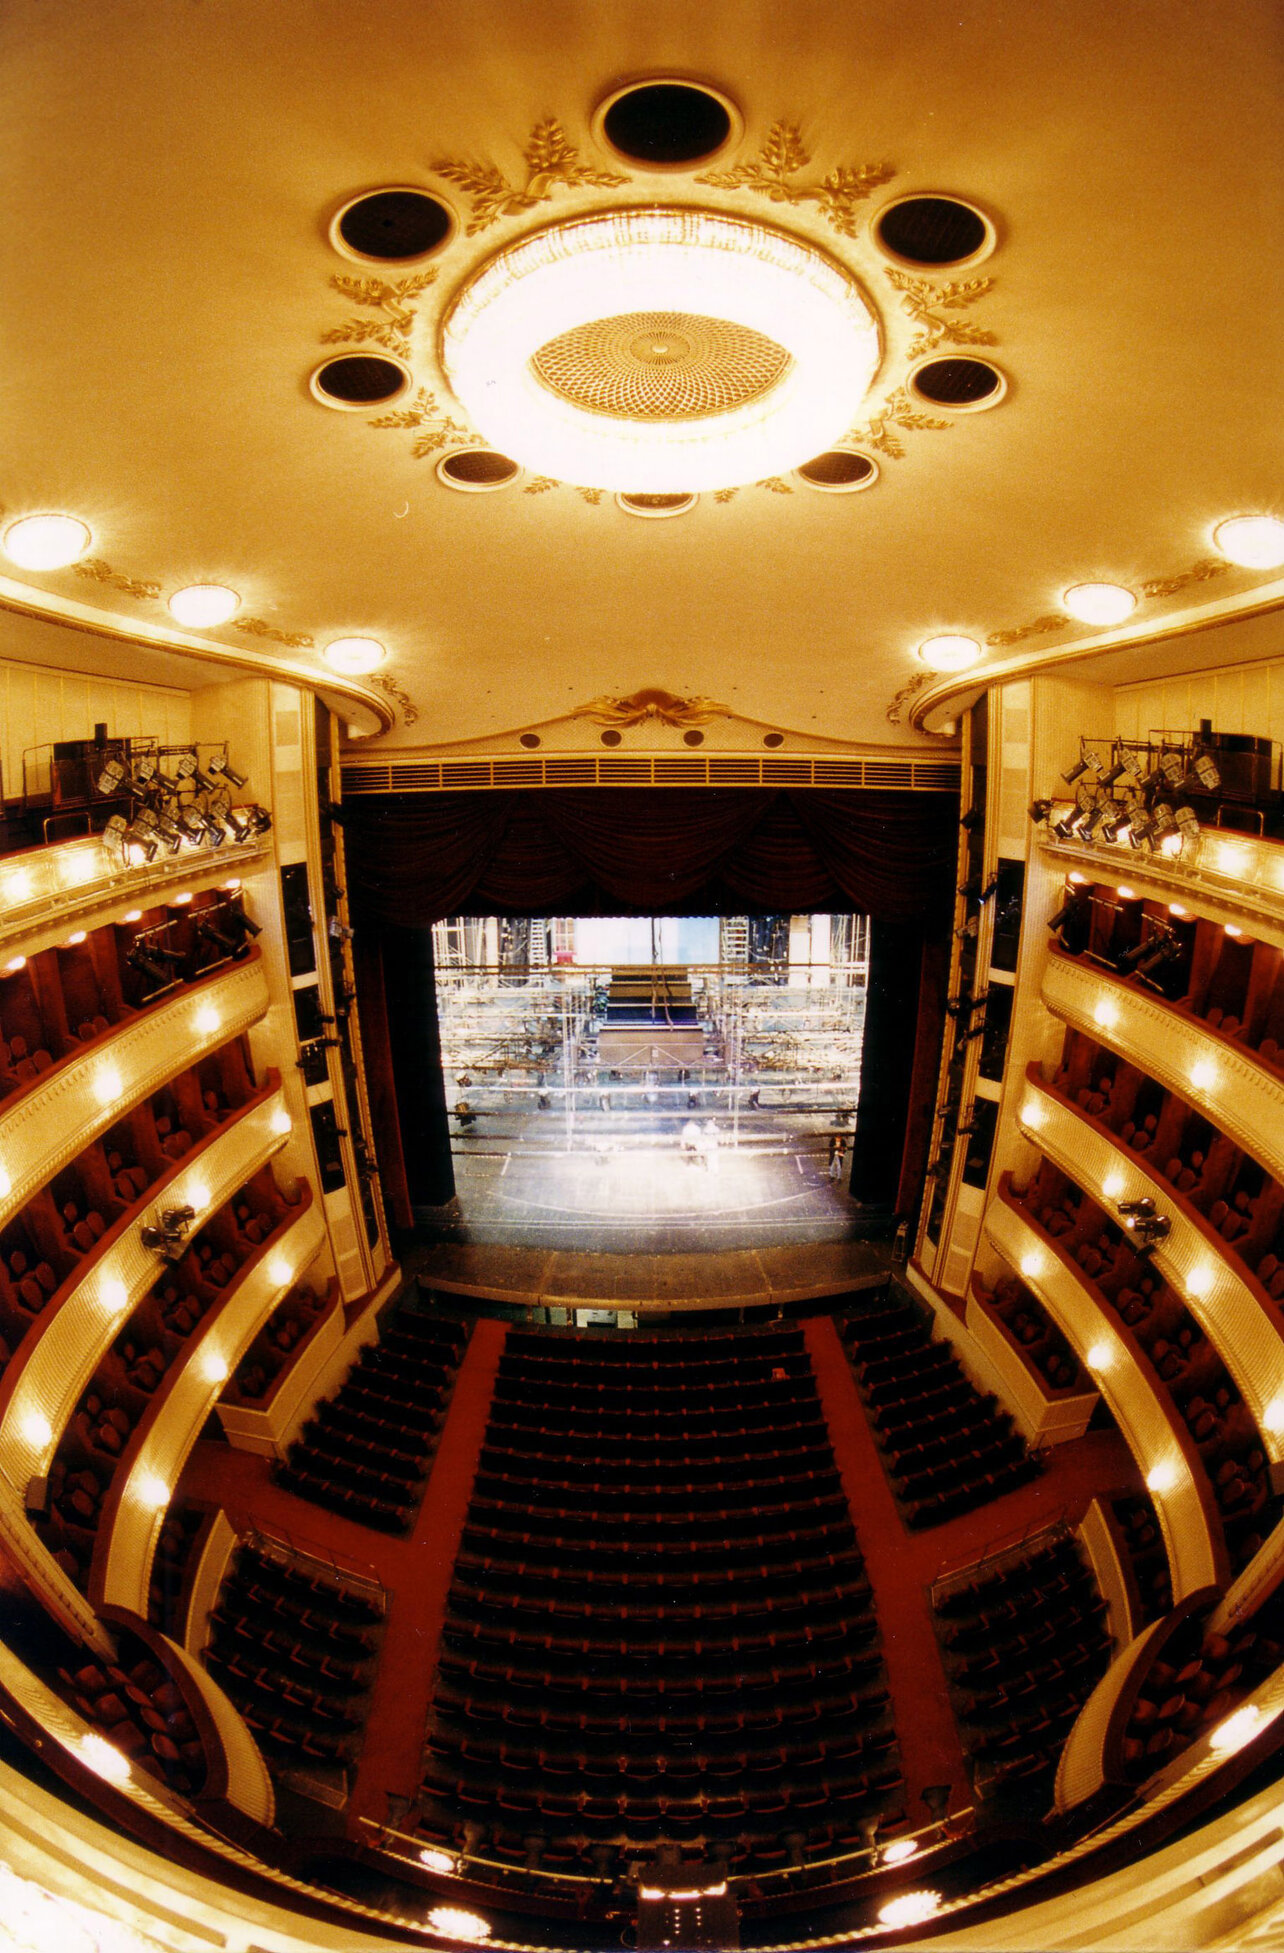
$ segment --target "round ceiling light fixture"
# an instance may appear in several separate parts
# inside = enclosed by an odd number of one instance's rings
[[[627,494],[690,493],[745,484],[787,472],[832,446],[856,417],[880,359],[876,316],[850,277],[820,251],[766,227],[731,217],[688,209],[627,210],[549,227],[493,257],[460,293],[442,327],[442,359],[452,387],[487,441],[537,474]]]
[[[223,624],[234,616],[240,604],[239,594],[228,587],[214,584],[196,584],[177,591],[168,600],[168,609],[179,623],[189,628],[210,628]]]
[[[57,514],[45,514],[21,518],[10,525],[4,535],[4,548],[11,561],[20,567],[31,570],[50,570],[65,567],[78,560],[88,547],[91,539],[89,528],[76,518]]]
[[[964,670],[979,661],[982,655],[982,648],[976,640],[960,634],[947,633],[929,638],[918,646],[919,659],[932,670],[945,673]]]
[[[347,676],[360,676],[372,672],[384,662],[387,654],[384,646],[376,640],[358,635],[334,640],[324,648],[323,657],[333,670]]]
[[[1279,517],[1257,515],[1230,518],[1216,525],[1213,538],[1222,554],[1237,565],[1253,568],[1275,568],[1284,564],[1284,522]]]
[[[1067,612],[1080,621],[1093,625],[1106,626],[1122,622],[1136,607],[1137,600],[1133,592],[1124,587],[1104,582],[1087,582],[1070,587],[1064,593],[1062,601]]]

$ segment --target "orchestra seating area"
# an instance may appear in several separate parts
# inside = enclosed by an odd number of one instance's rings
[[[383,1531],[406,1534],[414,1523],[467,1338],[464,1325],[406,1304],[380,1330],[378,1342],[365,1346],[337,1393],[319,1403],[275,1475],[280,1484],[301,1498]]]
[[[211,1614],[204,1664],[240,1710],[270,1764],[278,1769],[305,1766],[325,1768],[351,1762],[357,1754],[379,1647],[382,1608],[367,1594],[354,1592],[322,1572],[286,1562],[253,1543],[242,1543],[220,1587],[217,1606]]]
[[[1105,1621],[1105,1605],[1072,1537],[1064,1536],[1045,1541],[990,1572],[981,1572],[934,1598],[937,1626],[976,1795],[983,1799],[1034,1799],[1045,1809],[1049,1801],[1051,1777],[1073,1721],[1105,1669],[1111,1653],[1111,1637]]]
[[[843,1340],[891,1483],[911,1528],[935,1525],[1002,1495],[1034,1477],[1040,1467],[993,1396],[982,1396],[972,1385],[947,1340],[933,1340],[930,1323],[908,1299],[887,1295],[850,1314],[842,1325]]]
[[[904,1791],[869,1586],[800,1329],[772,1329],[680,1338],[511,1333],[503,1353],[447,1610],[424,1762],[422,1832],[519,1865],[604,1867],[663,1836],[757,1868],[859,1843],[863,1827],[896,1819]]]

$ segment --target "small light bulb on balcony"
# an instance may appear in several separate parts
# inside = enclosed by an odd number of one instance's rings
[[[123,920],[130,923],[140,921],[143,913],[140,909],[131,909],[125,913]]]
[[[1042,1257],[1038,1253],[1030,1252],[1021,1257],[1019,1265],[1021,1274],[1030,1279],[1036,1279],[1042,1273],[1043,1265]]]
[[[239,891],[242,886],[242,880],[238,877],[234,877],[226,881],[220,885],[223,891],[228,892],[234,892]]]
[[[1274,1434],[1284,1433],[1284,1398],[1276,1397],[1265,1407],[1262,1420],[1264,1429]]]
[[[282,1106],[278,1106],[273,1110],[270,1120],[270,1129],[274,1135],[282,1136],[289,1133],[292,1128],[291,1118],[287,1110]]]
[[[1132,887],[1122,885],[1117,888],[1116,893],[1121,900],[1128,901],[1136,899],[1135,892]]]
[[[20,1431],[24,1440],[34,1448],[42,1450],[52,1442],[53,1430],[49,1419],[42,1413],[36,1410],[25,1412],[20,1421]]]
[[[1032,1097],[1023,1102],[1021,1112],[1022,1122],[1033,1129],[1041,1129],[1045,1122],[1045,1111],[1040,1102]]]
[[[459,1939],[476,1942],[490,1938],[491,1928],[488,1922],[476,1913],[458,1907],[435,1907],[428,1912],[427,1921],[430,1930],[439,1937]]]
[[[96,1732],[89,1732],[80,1737],[78,1746],[80,1757],[95,1773],[112,1782],[123,1783],[131,1777],[131,1767],[128,1759],[122,1751]]]
[[[86,941],[86,932],[82,930],[72,933],[66,940],[66,947],[79,946]]]
[[[1218,1078],[1217,1069],[1210,1059],[1202,1058],[1195,1062],[1191,1069],[1190,1076],[1191,1083],[1199,1090],[1210,1091],[1216,1086]]]
[[[0,1167],[0,1199],[7,1197],[13,1188],[10,1176],[6,1170]]]
[[[924,1922],[939,1910],[941,1903],[940,1893],[928,1890],[922,1890],[902,1894],[882,1905],[878,1915],[880,1922],[889,1927],[909,1926]]]
[[[1242,937],[1243,931],[1241,927],[1233,923],[1226,923],[1224,926],[1224,933],[1228,936],[1234,938]]]
[[[1199,1265],[1187,1275],[1185,1285],[1189,1293],[1197,1299],[1206,1298],[1211,1292],[1214,1285],[1214,1271],[1208,1265]]]
[[[453,1874],[457,1867],[457,1861],[452,1853],[439,1847],[423,1847],[418,1854],[419,1860],[428,1870],[441,1874]]]
[[[197,1011],[195,1018],[195,1029],[203,1035],[209,1035],[215,1033],[220,1027],[222,1021],[219,1012],[211,1005],[206,1004]]]
[[[6,901],[13,904],[20,904],[30,899],[33,892],[33,885],[30,873],[25,870],[20,870],[7,877],[4,886],[4,893]]]
[[[1090,1347],[1085,1356],[1085,1364],[1091,1371],[1100,1372],[1110,1368],[1113,1360],[1113,1351],[1108,1344],[1101,1342]]]
[[[145,1474],[137,1481],[136,1494],[140,1503],[150,1510],[159,1510],[169,1503],[171,1496],[170,1488],[165,1480],[154,1474]]]
[[[882,1851],[882,1859],[885,1864],[902,1863],[918,1853],[920,1847],[918,1839],[907,1837],[891,1841]]]
[[[1219,1754],[1228,1754],[1241,1748],[1255,1735],[1262,1722],[1262,1711],[1256,1704],[1246,1703],[1217,1725],[1209,1739],[1209,1748]]]
[[[189,1185],[186,1192],[186,1202],[199,1211],[209,1206],[211,1197],[209,1187],[203,1182],[198,1180]]]
[[[203,1360],[203,1373],[207,1381],[217,1384],[226,1382],[230,1374],[228,1363],[218,1352],[211,1352]]]
[[[123,1090],[123,1082],[119,1072],[114,1066],[104,1066],[96,1072],[93,1081],[94,1094],[100,1104],[108,1105],[121,1097]]]
[[[99,1289],[100,1303],[109,1314],[118,1314],[128,1305],[128,1291],[124,1282],[117,1277],[109,1277],[102,1282]]]
[[[1081,886],[1085,885],[1087,878],[1083,873],[1077,870],[1072,870],[1067,878],[1070,883],[1076,886]]]
[[[1104,1180],[1102,1186],[1103,1195],[1110,1200],[1117,1200],[1123,1193],[1125,1184],[1123,1176],[1117,1172],[1111,1172]]]
[[[293,1279],[293,1266],[285,1257],[277,1255],[270,1260],[267,1266],[267,1272],[270,1282],[275,1286],[285,1286]]]
[[[1178,917],[1185,917],[1188,913],[1188,909],[1180,903],[1171,903],[1169,906],[1169,914]]]
[[[1160,841],[1160,852],[1167,857],[1172,858],[1180,854],[1182,845],[1181,833],[1175,832],[1167,835]],[[1179,907],[1169,912],[1183,914],[1185,910]]]
[[[6,968],[9,973],[16,973],[26,967],[27,960],[24,955],[16,955],[6,963]]]
[[[193,895],[192,891],[185,891],[179,893],[170,899],[173,906],[183,906],[191,903],[193,899]]]
[[[1119,1009],[1117,1003],[1111,997],[1103,997],[1098,1001],[1093,1012],[1094,1021],[1103,1028],[1113,1028],[1119,1021]]]
[[[1146,1475],[1145,1483],[1150,1491],[1161,1494],[1172,1489],[1176,1482],[1176,1472],[1170,1463],[1165,1462],[1155,1465]]]

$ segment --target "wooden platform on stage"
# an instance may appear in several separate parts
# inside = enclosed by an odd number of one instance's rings
[[[704,1049],[704,1033],[700,1027],[671,1027],[655,1023],[624,1028],[602,1028],[597,1037],[599,1065],[612,1068],[645,1069],[649,1064],[658,1068],[688,1067],[693,1069],[701,1065]]]
[[[758,1309],[837,1295],[882,1283],[889,1269],[886,1244],[846,1241],[709,1253],[621,1254],[569,1252],[480,1243],[442,1243],[415,1253],[407,1265],[431,1290],[531,1309],[616,1310],[654,1315],[715,1308]]]

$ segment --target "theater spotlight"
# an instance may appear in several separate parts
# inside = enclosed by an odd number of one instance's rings
[[[1077,838],[1082,841],[1094,841],[1097,827],[1105,820],[1108,809],[1108,802],[1099,802],[1086,811],[1078,831]]]
[[[1036,825],[1040,825],[1044,823],[1053,809],[1053,802],[1048,799],[1036,799],[1030,806],[1028,810],[1029,819]]]
[[[243,843],[269,831],[272,825],[272,816],[257,803],[247,806],[230,809],[225,818],[232,828],[234,837],[238,842]]]
[[[196,933],[202,939],[212,942],[222,949],[229,956],[235,953],[240,944],[239,939],[228,935],[218,928],[214,922],[205,915],[200,915],[195,920]]]
[[[1193,809],[1184,804],[1177,807],[1175,811],[1175,820],[1181,836],[1184,852],[1198,843],[1201,831],[1201,824]]]
[[[1148,1195],[1137,1199],[1117,1203],[1117,1211],[1122,1216],[1133,1218],[1149,1218],[1156,1213],[1156,1202]]]
[[[1067,785],[1073,785],[1086,772],[1090,771],[1101,772],[1101,761],[1095,753],[1081,750],[1081,758],[1060,776]]]
[[[206,763],[206,773],[227,782],[231,787],[238,791],[245,786],[248,776],[243,776],[232,769],[224,755],[215,752]]]
[[[1107,789],[1122,781],[1134,787],[1138,782],[1137,758],[1132,754],[1123,754],[1102,777],[1100,784]]]
[[[1067,897],[1061,908],[1050,918],[1047,925],[1050,931],[1057,932],[1078,913],[1082,898],[1076,894]]]
[[[144,796],[153,789],[156,780],[158,763],[154,754],[143,754],[133,761],[130,776],[130,789],[135,795]]]
[[[1053,824],[1052,832],[1059,840],[1068,841],[1075,837],[1082,817],[1081,810],[1075,809]]]
[[[1143,1253],[1147,1253],[1171,1233],[1171,1220],[1166,1216],[1157,1215],[1152,1218],[1138,1220],[1134,1223],[1130,1224],[1135,1237],[1139,1242]]]
[[[125,766],[117,759],[110,759],[102,768],[95,778],[95,791],[106,798],[118,795],[124,786],[127,778]]]

